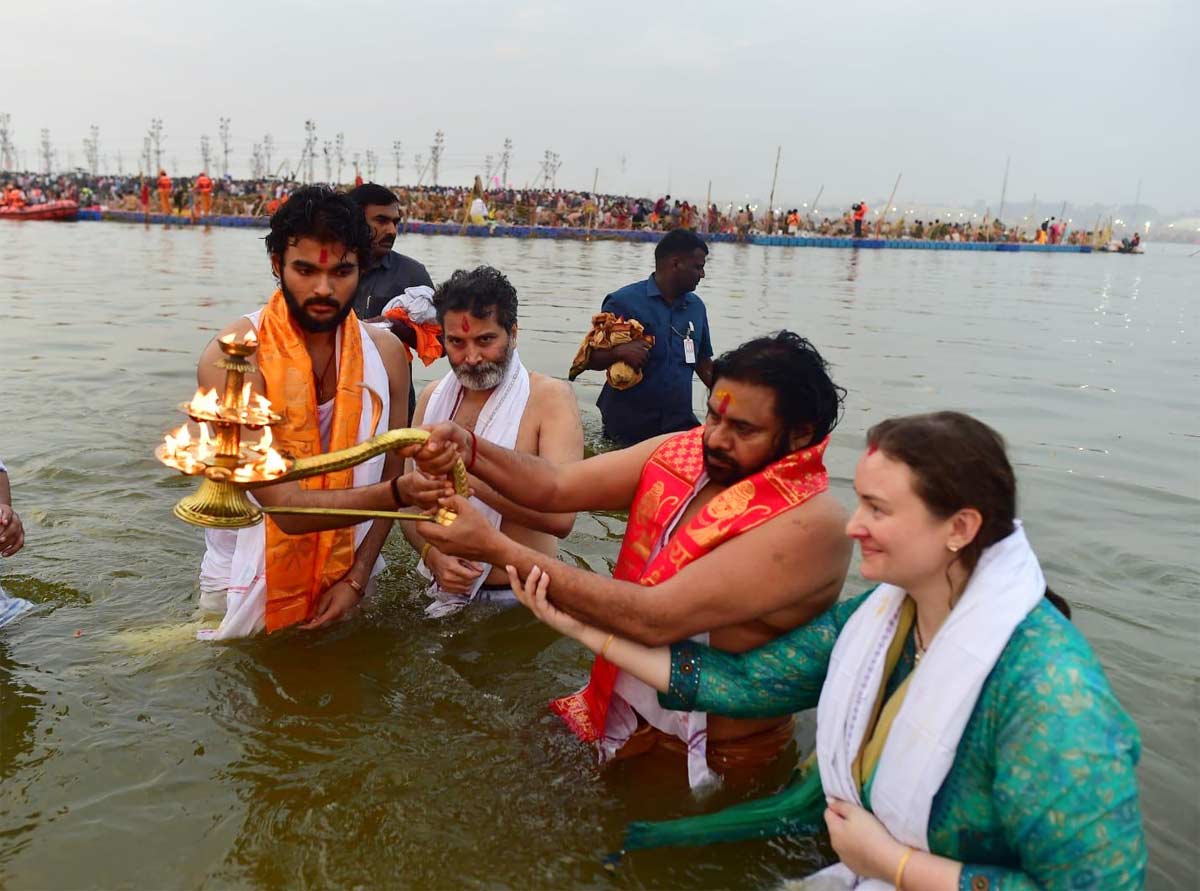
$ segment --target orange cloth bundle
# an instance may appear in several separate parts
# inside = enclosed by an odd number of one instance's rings
[[[592,328],[585,336],[570,368],[569,379],[573,380],[588,367],[592,351],[596,349],[607,349],[627,343],[643,340],[653,345],[654,338],[644,333],[644,326],[636,319],[626,320],[607,311],[593,316]],[[634,387],[643,380],[643,373],[624,362],[615,362],[607,369],[607,381],[614,389],[625,390]]]
[[[410,317],[408,311],[399,306],[384,312],[384,317],[389,319],[403,322],[411,327],[414,332],[417,344],[416,353],[426,367],[445,354],[440,339],[442,333],[442,327],[434,322],[416,323]],[[412,349],[402,341],[411,364],[412,356]]]

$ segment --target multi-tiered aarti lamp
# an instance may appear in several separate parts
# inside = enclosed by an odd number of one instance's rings
[[[447,526],[456,515],[443,509],[432,515],[415,512],[260,506],[247,497],[247,490],[347,469],[385,452],[426,441],[428,432],[409,428],[389,430],[365,442],[339,451],[296,459],[280,454],[273,446],[271,427],[284,421],[263,395],[253,393],[244,375],[255,370],[249,359],[259,346],[252,331],[239,341],[232,333],[218,340],[223,356],[216,365],[226,371],[224,391],[198,389],[192,400],[178,407],[196,426],[195,433],[189,423],[168,434],[154,454],[162,463],[186,475],[202,478],[198,490],[175,504],[174,515],[193,525],[214,528],[241,528],[260,523],[264,514],[309,514],[364,519],[378,518],[431,520]],[[463,497],[469,494],[466,470],[460,459],[452,473],[455,488]],[[368,388],[373,403],[372,429],[376,429],[383,410],[380,397]],[[262,431],[257,441],[247,445],[242,440],[244,428]]]

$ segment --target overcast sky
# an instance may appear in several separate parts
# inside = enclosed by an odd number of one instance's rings
[[[231,173],[248,174],[251,145],[270,132],[277,145],[274,162],[301,156],[305,118],[315,119],[320,142],[344,131],[347,157],[371,149],[381,157],[377,180],[394,181],[393,140],[403,142],[403,180],[414,181],[414,154],[428,156],[435,129],[446,132],[441,182],[467,182],[510,136],[514,143],[511,183],[531,182],[547,147],[562,156],[558,184],[589,189],[597,166],[601,191],[663,192],[701,202],[710,179],[715,201],[766,200],[777,145],[783,145],[776,204],[800,204],[824,186],[823,202],[885,196],[903,170],[899,201],[998,204],[1006,156],[1012,155],[1008,200],[1131,203],[1140,177],[1143,202],[1167,213],[1200,207],[1200,0],[1045,0],[823,0],[666,3],[642,2],[331,2],[327,0],[194,0],[190,3],[3,1],[0,103],[27,167],[36,164],[40,129],[48,127],[61,162],[83,163],[82,140],[92,123],[100,126],[101,156],[135,170],[150,117],[164,119],[166,160],[184,174],[197,172],[202,132],[217,142],[218,116],[232,119]]]

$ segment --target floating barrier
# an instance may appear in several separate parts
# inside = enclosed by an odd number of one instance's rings
[[[1091,245],[1077,245],[992,242],[956,242],[913,239],[893,239],[810,236],[753,235],[743,242],[763,246],[876,249],[1069,253],[1092,253]],[[464,235],[468,237],[499,237],[568,240],[609,240],[631,242],[658,242],[666,233],[652,230],[622,230],[516,225],[468,225],[464,228],[460,223],[434,223],[411,221],[402,226],[404,232],[434,235]],[[223,216],[197,217],[123,211],[85,209],[79,211],[78,220],[153,224],[172,226],[208,226],[268,228],[268,217]],[[707,242],[739,243],[736,234],[718,233],[703,236]]]

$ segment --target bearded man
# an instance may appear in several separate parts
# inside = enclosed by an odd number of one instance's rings
[[[573,391],[567,383],[526,370],[517,353],[517,293],[507,278],[493,267],[479,267],[470,271],[458,270],[433,294],[438,322],[442,326],[451,372],[426,387],[418,400],[414,423],[426,425],[452,421],[471,445],[487,443],[516,454],[538,457],[550,467],[581,460],[583,448],[581,421]],[[449,614],[472,602],[516,603],[503,563],[466,560],[439,550],[426,536],[428,523],[403,522],[404,534],[421,555],[420,572],[430,580],[428,614],[435,616]],[[567,537],[574,524],[574,512],[548,512],[536,504],[518,503],[477,477],[471,480],[475,495],[470,500],[477,516],[505,537],[548,559],[556,555],[557,539]],[[477,448],[468,448],[463,457],[469,468]]]
[[[843,393],[830,379],[825,361],[808,341],[787,331],[745,343],[714,362],[705,425],[574,463],[557,465],[477,440],[456,423],[439,423],[415,461],[429,473],[445,472],[457,455],[473,456],[473,474],[515,502],[547,511],[629,511],[628,525],[612,579],[552,560],[487,524],[461,497],[441,499],[460,514],[451,526],[423,529],[424,537],[445,555],[514,568],[522,579],[537,565],[549,573],[554,604],[588,623],[652,646],[693,638],[735,653],[752,649],[812,619],[835,601],[845,579],[851,551],[843,508],[830,493],[822,458],[838,416]],[[793,740],[793,719],[734,720],[660,708],[656,691],[607,662],[600,653],[586,688],[552,704],[579,738],[597,744],[602,761],[660,749],[684,759],[693,789],[714,781],[713,770],[765,766],[779,756]]]
[[[296,458],[350,447],[388,429],[408,426],[409,367],[401,345],[390,333],[361,324],[352,309],[360,273],[370,258],[371,231],[354,201],[323,186],[300,188],[271,218],[266,243],[278,288],[263,308],[242,317],[219,332],[241,340],[252,331],[258,340],[257,369],[245,377],[254,392],[264,394],[285,420],[273,430],[277,449]],[[207,549],[201,568],[201,608],[224,615],[216,632],[200,632],[204,639],[227,639],[299,624],[308,629],[322,627],[350,613],[384,567],[379,554],[393,521],[364,522],[350,528],[334,529],[347,521],[323,517],[278,516],[246,530],[206,530]],[[428,507],[445,486],[415,474],[398,477],[404,455],[378,456],[350,470],[255,490],[257,499],[265,505],[395,508],[405,503]],[[205,349],[197,368],[200,388],[221,390],[225,372],[217,365],[222,355],[215,338]],[[371,429],[372,399],[368,389],[381,398],[384,407],[377,428]]]

